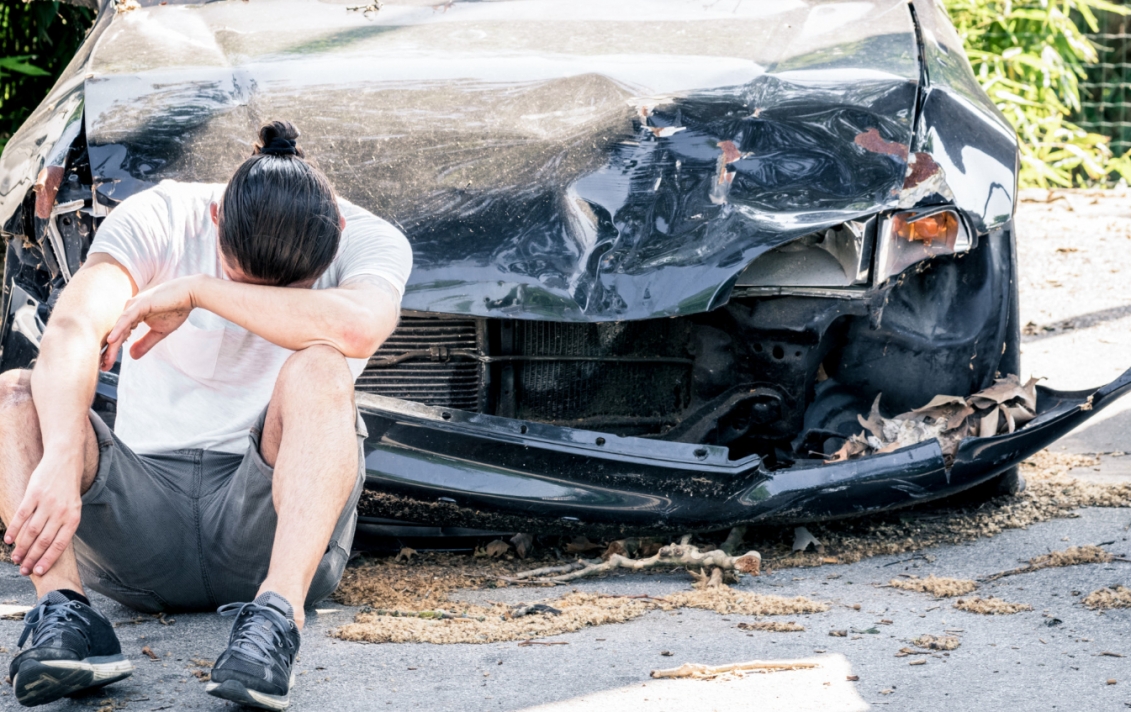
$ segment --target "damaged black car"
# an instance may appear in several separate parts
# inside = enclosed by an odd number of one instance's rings
[[[6,242],[0,370],[30,365],[54,303],[82,262],[102,219],[122,200],[163,180],[223,182],[263,120],[283,116],[302,128],[306,145],[343,197],[397,224],[412,242],[415,260],[399,326],[356,382],[357,401],[369,429],[361,529],[384,533],[483,530],[570,532],[599,526],[644,532],[711,530],[739,524],[804,522],[876,512],[945,497],[980,485],[1019,486],[1015,466],[1127,391],[1131,374],[1093,392],[1061,392],[1021,382],[1016,243],[1018,139],[977,83],[952,25],[934,0],[708,4],[681,0],[501,0],[497,2],[392,0],[367,6],[317,0],[277,0],[271,3],[105,0],[87,40],[49,95],[9,143],[0,162],[0,222]],[[103,373],[94,407],[112,423],[117,377]]]

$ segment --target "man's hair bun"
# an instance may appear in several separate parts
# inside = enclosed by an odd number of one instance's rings
[[[304,152],[295,140],[301,135],[292,123],[285,121],[273,121],[261,127],[259,131],[259,139],[255,146],[254,155],[291,156],[304,157]]]

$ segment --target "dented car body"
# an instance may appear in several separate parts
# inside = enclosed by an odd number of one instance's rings
[[[1014,221],[1018,151],[1014,132],[977,85],[952,26],[934,0],[707,4],[682,0],[501,0],[497,2],[388,2],[371,12],[314,0],[275,0],[270,9],[239,2],[143,2],[127,13],[107,4],[79,54],[0,159],[0,222],[6,238],[2,369],[30,364],[58,293],[81,264],[100,222],[121,200],[162,180],[225,181],[263,119],[285,117],[304,130],[304,144],[344,197],[394,222],[407,233],[416,256],[400,326],[357,381],[358,402],[369,429],[363,523],[392,532],[425,526],[568,531],[597,525],[655,531],[721,528],[739,523],[808,521],[880,511],[943,497],[997,478],[1131,388],[1131,375],[1089,394],[1036,389],[1035,418],[1019,428],[968,436],[946,455],[934,439],[860,458],[828,463],[878,396],[887,415],[916,409],[940,394],[967,397],[1020,370]],[[102,379],[96,409],[113,414],[116,378]]]

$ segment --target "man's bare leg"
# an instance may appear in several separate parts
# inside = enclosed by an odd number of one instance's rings
[[[327,346],[313,346],[292,355],[281,370],[269,406],[260,446],[261,455],[274,469],[272,491],[278,521],[268,573],[258,592],[272,591],[286,598],[293,606],[296,624],[301,628],[304,622],[303,608],[308,590],[338,520],[356,484],[358,459],[352,377],[344,357],[336,350]]]
[[[31,371],[15,370],[0,374],[0,518],[9,522],[21,503],[31,474],[42,458],[43,451],[38,418],[30,387]],[[21,573],[29,576],[39,596],[58,589],[68,589],[82,593],[82,586],[72,546],[68,547],[48,572],[41,576],[22,568]],[[84,449],[84,468],[81,491],[85,493],[93,483],[97,470],[99,456],[96,436],[88,422],[85,430]]]

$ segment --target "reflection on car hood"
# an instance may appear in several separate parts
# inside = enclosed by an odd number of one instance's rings
[[[699,312],[726,300],[735,277],[758,254],[805,233],[895,205],[905,181],[919,71],[915,30],[906,0],[702,3],[697,0],[504,0],[497,2],[388,2],[368,16],[331,1],[275,0],[268,11],[253,2],[149,6],[113,17],[92,53],[85,85],[87,139],[98,193],[118,201],[163,179],[223,181],[247,153],[259,124],[274,117],[291,120],[302,129],[304,146],[345,197],[400,225],[412,241],[416,264],[404,305],[417,310],[559,320],[620,320]]]

